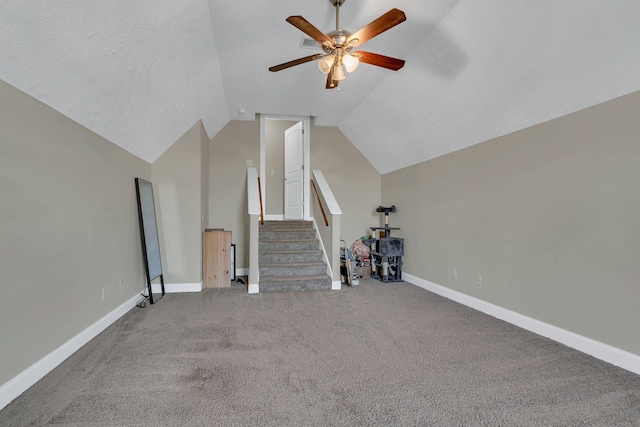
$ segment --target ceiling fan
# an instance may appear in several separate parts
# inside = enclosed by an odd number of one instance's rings
[[[354,71],[360,62],[366,63],[396,71],[404,66],[405,61],[403,60],[365,51],[358,51],[352,52],[353,48],[357,47],[376,36],[405,21],[406,17],[404,12],[395,8],[382,15],[355,33],[340,29],[339,18],[340,8],[345,0],[329,0],[336,9],[336,30],[325,34],[301,16],[290,16],[285,20],[321,44],[324,54],[315,54],[270,67],[269,71],[275,72],[318,59],[318,66],[321,72],[327,75],[326,89],[332,89],[338,87],[338,82],[345,79],[344,68],[348,72]]]

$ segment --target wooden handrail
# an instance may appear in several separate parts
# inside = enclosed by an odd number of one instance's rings
[[[260,181],[260,177],[258,177],[258,186],[260,205],[260,221],[261,225],[264,225],[264,216],[262,198]]]
[[[311,180],[311,183],[317,198],[317,200],[321,210],[325,225],[325,226],[329,226],[329,223],[322,204],[319,194],[316,188],[315,184],[313,180]]]

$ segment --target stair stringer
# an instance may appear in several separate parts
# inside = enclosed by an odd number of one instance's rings
[[[323,260],[327,267],[327,274],[333,278],[333,274],[331,266],[331,262],[330,262],[322,239],[319,230],[318,225],[314,216],[312,219],[317,240],[320,242],[320,246],[323,254]],[[331,290],[341,290],[341,281],[336,281],[332,280]]]

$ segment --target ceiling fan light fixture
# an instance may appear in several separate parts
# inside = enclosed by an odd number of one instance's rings
[[[333,73],[333,80],[340,81],[345,79],[345,76],[343,68],[341,63],[337,62],[334,66]]]
[[[335,56],[333,55],[328,55],[318,61],[318,67],[320,71],[324,74],[328,74],[334,64],[335,60]]]
[[[360,62],[358,58],[349,54],[345,54],[342,59],[342,61],[345,67],[347,72],[351,73],[352,72],[358,67],[359,63]]]

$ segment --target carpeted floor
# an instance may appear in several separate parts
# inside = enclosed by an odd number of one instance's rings
[[[640,376],[621,369],[438,296],[407,283],[384,284],[363,278],[358,286],[337,291],[278,292],[248,295],[242,287],[206,290],[198,294],[169,294],[156,305],[132,310],[0,412],[0,426],[442,426],[640,426]]]

